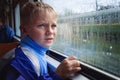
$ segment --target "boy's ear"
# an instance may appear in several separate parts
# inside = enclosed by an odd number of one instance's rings
[[[27,35],[26,27],[24,25],[20,25],[20,27],[21,37],[23,37]]]

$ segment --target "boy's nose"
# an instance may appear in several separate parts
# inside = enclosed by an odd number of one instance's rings
[[[48,34],[52,34],[54,30],[53,30],[51,26],[47,27],[46,33]]]

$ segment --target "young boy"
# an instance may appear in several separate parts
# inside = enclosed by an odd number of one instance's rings
[[[46,58],[45,59],[46,52],[52,44],[56,36],[57,28],[57,15],[53,8],[49,5],[45,3],[41,2],[34,2],[30,3],[26,3],[23,7],[21,11],[21,26],[20,26],[22,38],[20,44],[21,45],[17,47],[15,51],[15,58],[13,59],[8,67],[11,69],[4,71],[4,74],[5,80],[9,79],[10,80],[48,80],[59,80],[64,79],[69,77],[74,73],[80,70],[80,65],[75,57],[69,57],[63,60],[56,70],[53,72],[49,72],[48,69]]]

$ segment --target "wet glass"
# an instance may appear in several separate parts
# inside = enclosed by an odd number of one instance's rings
[[[72,55],[77,56],[79,59],[80,60],[86,63],[101,69],[102,70],[109,72],[115,75],[120,76],[120,32],[120,0],[96,0],[60,0],[56,1],[44,0],[43,1],[48,3],[52,5],[58,13],[58,30],[57,37],[52,47],[52,49],[62,53],[69,56]]]

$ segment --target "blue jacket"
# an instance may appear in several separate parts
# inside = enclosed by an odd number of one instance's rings
[[[0,43],[12,42],[13,40],[14,32],[12,28],[6,25],[3,25],[1,29],[0,30]]]
[[[15,56],[7,66],[4,70],[3,68],[2,75],[0,73],[0,77],[1,76],[3,77],[0,79],[5,80],[61,80],[59,76],[54,72],[50,70],[49,69],[49,68],[46,61],[42,60],[42,58],[45,54],[44,51],[49,50],[38,45],[28,37],[25,37],[21,42],[20,48],[19,46],[18,46],[15,51]],[[38,62],[40,62],[40,72],[39,77],[35,69],[35,67],[29,57],[29,56],[26,55],[24,49],[32,49],[32,50],[38,58],[39,59]],[[42,57],[38,56],[38,55],[42,55]],[[41,52],[38,54],[37,51]],[[35,55],[32,55],[32,59],[34,56]],[[36,59],[35,61],[37,61]],[[35,51],[37,52],[34,52]]]

